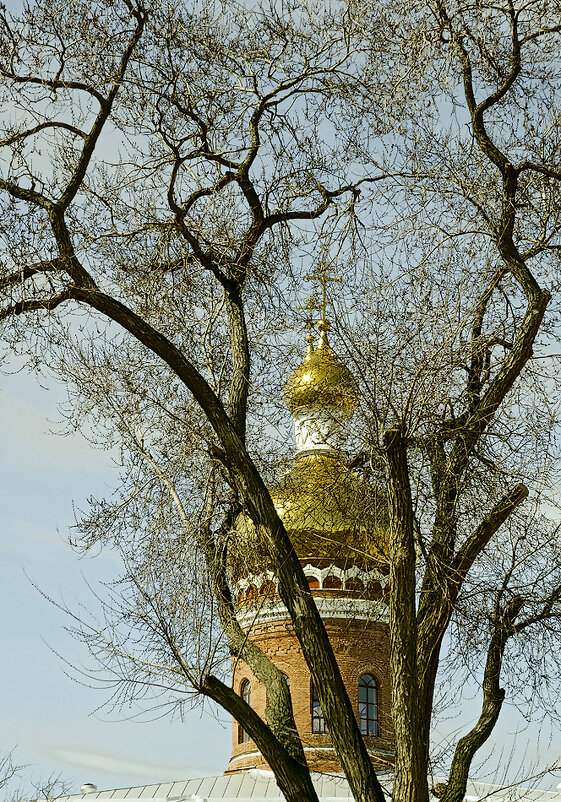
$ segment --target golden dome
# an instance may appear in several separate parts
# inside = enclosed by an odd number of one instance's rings
[[[356,564],[367,570],[381,563],[388,563],[388,515],[386,498],[383,493],[369,485],[348,468],[345,458],[340,454],[306,452],[295,459],[290,470],[270,488],[271,497],[300,560],[320,560],[335,564]],[[235,533],[229,552],[229,567],[235,579],[243,575],[263,572],[271,567],[266,549],[248,516],[240,513],[236,521]]]
[[[317,324],[320,331],[320,341],[315,352],[310,347],[304,360],[288,380],[284,389],[284,395],[287,406],[292,413],[303,407],[314,406],[334,406],[352,415],[358,405],[359,393],[357,385],[350,371],[337,360],[327,341],[327,335],[330,325],[326,320],[322,320]]]
[[[307,452],[300,455],[295,461],[291,470],[270,488],[272,499],[300,559],[322,559],[351,561],[365,564],[387,560],[388,515],[386,499],[382,493],[374,489],[348,468],[346,461],[340,454]]]
[[[388,560],[388,510],[385,494],[370,485],[349,469],[346,457],[335,442],[332,429],[327,435],[320,432],[320,443],[313,440],[308,444],[309,430],[304,426],[298,427],[295,414],[297,449],[298,453],[287,472],[269,488],[271,497],[300,561],[323,561],[339,566],[355,564],[368,570]],[[322,319],[318,324],[320,339],[317,349],[313,350],[310,336],[308,352],[303,362],[286,383],[284,393],[287,405],[293,414],[306,407],[337,407],[338,417],[352,414],[358,405],[359,395],[358,388],[349,370],[336,359],[327,342],[328,321]],[[228,566],[235,580],[244,575],[258,574],[272,568],[265,544],[247,514],[242,512],[237,518],[228,553]],[[325,409],[315,412],[320,425]]]

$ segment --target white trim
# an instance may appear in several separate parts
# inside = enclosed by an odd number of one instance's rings
[[[231,757],[228,768],[234,763],[245,759],[259,757],[264,758],[259,750],[253,750],[253,751],[240,754]],[[319,746],[307,746],[303,745],[303,750],[306,752],[335,752],[335,748],[331,745]],[[381,755],[391,757],[395,757],[395,750],[377,749],[371,747],[367,747],[367,752],[372,756]]]
[[[385,623],[389,623],[389,612],[387,604],[383,601],[349,597],[328,597],[314,596],[314,600],[321,617],[325,619],[333,618],[338,619],[348,619],[364,621],[377,621]],[[290,616],[287,609],[281,600],[271,600],[261,596],[259,605],[253,603],[238,609],[237,614],[238,621],[242,627],[250,627],[259,624],[282,620],[289,620]]]
[[[250,752],[246,752],[235,756],[236,757],[232,756],[228,765],[228,769],[231,764],[235,762],[240,760],[258,756],[258,757],[262,757],[260,750],[255,750]]]
[[[372,747],[368,748],[367,746],[367,752],[372,755],[380,755],[395,756],[396,753],[395,750],[377,749]],[[330,745],[324,746],[303,746],[304,751],[335,751],[334,747]]]

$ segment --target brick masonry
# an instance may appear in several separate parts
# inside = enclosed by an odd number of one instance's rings
[[[377,620],[363,621],[324,618],[324,622],[337,659],[344,683],[358,718],[358,682],[361,675],[370,674],[376,679],[378,695],[378,737],[364,737],[376,768],[386,768],[393,762],[394,734],[391,712],[391,688],[389,670],[389,635],[387,623]],[[275,621],[264,624],[257,623],[251,630],[251,638],[289,678],[295,721],[311,769],[317,771],[342,771],[331,745],[330,735],[312,732],[310,673],[291,625],[286,621]],[[240,727],[234,721],[232,757],[226,774],[252,767],[266,768],[267,764],[251,740],[240,743]],[[251,705],[261,717],[265,717],[266,695],[265,688],[255,678],[248,666],[240,661],[234,661],[232,666],[233,674],[233,688],[239,693],[245,679],[251,682]]]

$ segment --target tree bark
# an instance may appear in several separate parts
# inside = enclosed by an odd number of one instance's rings
[[[390,538],[389,551],[390,573],[390,657],[393,699],[393,711],[396,740],[396,762],[393,798],[401,802],[428,802],[428,789],[426,755],[427,746],[424,740],[417,673],[417,635],[415,593],[415,554],[412,504],[405,443],[402,432],[398,428],[388,430],[383,437],[387,456],[388,490],[390,505]]]
[[[295,760],[272,734],[270,729],[250,706],[230,688],[213,676],[207,676],[201,690],[228,711],[239,721],[243,721],[243,725],[273,770],[278,785],[288,802],[319,802],[309,771],[306,765]]]
[[[356,802],[386,802],[363,740],[330,643],[324,625],[315,605],[300,563],[264,483],[220,401],[200,373],[167,338],[119,301],[95,288],[89,288],[76,290],[73,297],[92,306],[121,325],[141,342],[162,358],[189,389],[213,428],[224,450],[230,476],[265,542],[277,571],[279,582],[279,593],[289,612],[292,623],[314,683],[331,733],[333,745],[347,778]]]
[[[458,741],[455,752],[445,793],[442,797],[442,802],[461,802],[464,798],[471,765],[474,755],[490,736],[498,719],[506,692],[500,686],[500,676],[504,651],[508,638],[515,633],[514,622],[524,603],[522,597],[516,597],[507,606],[505,610],[497,610],[494,623],[494,628],[489,646],[483,680],[483,702],[480,717],[470,732]]]

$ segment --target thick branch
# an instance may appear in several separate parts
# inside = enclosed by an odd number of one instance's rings
[[[250,354],[244,310],[240,295],[241,291],[233,292],[226,290],[226,305],[229,323],[230,341],[232,356],[232,375],[228,403],[228,414],[241,440],[245,443],[245,436],[250,373]]]
[[[393,792],[396,799],[413,802],[428,802],[428,791],[426,769],[426,756],[428,750],[418,702],[417,649],[417,630],[415,610],[415,559],[413,512],[405,443],[400,429],[390,429],[384,435],[384,445],[386,450],[388,471],[388,492],[390,503],[390,535],[389,552],[390,574],[390,656],[394,722],[396,737],[396,772]]]
[[[6,191],[13,197],[33,204],[49,211],[53,205],[52,201],[41,193],[37,192],[34,188],[24,188],[13,182],[0,178],[0,189],[4,189]]]
[[[463,582],[475,560],[480,554],[503,523],[509,518],[512,513],[528,496],[528,489],[524,484],[518,484],[511,489],[492,509],[463,545],[449,564],[441,563],[434,568],[438,573],[439,583],[429,585],[426,578],[423,584],[419,606],[418,622],[419,626],[419,664],[426,665],[429,661],[429,655],[439,637],[444,633]]]
[[[354,713],[343,683],[338,665],[297,556],[261,477],[219,400],[203,377],[170,341],[122,303],[94,288],[75,289],[75,297],[115,321],[163,360],[188,387],[216,433],[226,454],[232,480],[243,499],[253,521],[258,526],[278,572],[280,595],[289,612],[293,626],[320,697],[322,708],[331,731],[333,743],[357,802],[383,802],[384,797],[359,730]]]
[[[480,554],[503,523],[509,518],[512,513],[528,496],[528,488],[522,484],[517,484],[497,503],[458,552],[454,560],[452,568],[452,587],[456,586],[458,589],[465,578],[475,559]],[[455,595],[451,599],[453,604],[456,597]]]
[[[299,764],[303,766],[307,763],[294,720],[290,692],[283,674],[251,640],[241,627],[236,616],[227,577],[225,558],[227,550],[218,548],[216,541],[207,527],[203,528],[202,536],[206,562],[213,585],[213,589],[220,621],[228,642],[230,653],[235,657],[240,657],[249,665],[254,675],[266,687],[267,699],[265,712],[270,729],[282,745]],[[222,529],[229,530],[233,524],[229,513],[223,522]],[[237,719],[245,727],[245,718]]]
[[[36,300],[20,301],[9,307],[0,310],[0,321],[15,315],[23,314],[34,311],[52,311],[62,303],[72,298],[76,297],[72,288],[69,288],[58,295],[42,300]]]
[[[276,781],[288,802],[318,802],[318,798],[312,783],[308,768],[297,762],[273,735],[270,729],[247,703],[231,689],[214,676],[210,675],[205,678],[200,691],[211,698],[231,713],[236,720],[244,722],[244,727],[255,742],[274,772]]]
[[[552,179],[561,181],[561,171],[553,169],[545,165],[539,164],[530,160],[525,160],[518,165],[517,166],[517,171],[519,174],[525,171],[533,171]]]
[[[8,146],[22,139],[24,139],[46,129],[53,128],[58,128],[69,131],[79,137],[85,139],[86,135],[82,130],[68,123],[57,121],[49,121],[37,125],[32,128],[20,131],[5,139],[0,141],[0,147],[4,146]]]
[[[64,262],[60,259],[53,259],[27,266],[0,279],[0,290],[4,289],[11,286],[16,286],[29,279],[41,274],[64,269],[63,266]]]
[[[424,709],[428,726],[432,708],[432,701],[442,639],[449,622],[460,590],[470,568],[496,532],[528,494],[527,488],[520,483],[510,490],[493,508],[460,549],[452,561],[442,559],[439,553],[431,549],[420,598],[418,618],[418,647],[417,664],[421,669],[419,679],[419,704]]]
[[[450,455],[447,469],[450,485],[456,485],[463,472],[474,447],[494,416],[496,411],[521,373],[525,365],[532,355],[532,347],[551,296],[547,290],[541,290],[529,303],[523,320],[513,346],[480,401],[474,407],[466,422],[464,431],[460,433]]]
[[[529,627],[534,625],[551,617],[554,607],[561,602],[561,586],[556,586],[551,592],[544,602],[542,609],[537,613],[522,620],[515,625],[516,634],[518,634]]]
[[[484,364],[484,354],[489,344],[482,342],[482,330],[484,318],[493,293],[505,273],[505,268],[501,267],[495,273],[479,299],[474,311],[472,329],[472,344],[471,363],[468,372],[467,392],[470,410],[480,401],[480,393],[482,385],[482,375]]]
[[[499,169],[503,175],[508,161],[503,152],[497,147],[488,134],[484,122],[483,113],[504,97],[514,83],[520,72],[521,67],[520,58],[520,46],[517,33],[517,23],[515,18],[511,20],[512,42],[511,68],[506,78],[498,88],[480,103],[476,101],[473,83],[473,70],[470,57],[462,36],[455,28],[442,0],[438,0],[437,7],[441,21],[448,31],[457,53],[461,66],[463,83],[467,106],[471,116],[474,135],[482,151]]]
[[[56,79],[50,79],[46,77],[28,76],[21,76],[9,71],[0,68],[0,75],[11,80],[17,84],[31,84],[49,88],[53,90],[68,89],[83,91],[95,98],[101,104],[105,101],[102,94],[92,86],[79,81]]]
[[[146,19],[144,12],[132,10],[132,13],[136,20],[136,25],[134,31],[122,56],[110,91],[107,97],[100,100],[101,107],[90,132],[85,139],[85,143],[72,176],[58,203],[58,207],[63,210],[68,208],[81,186],[99,138],[112,109],[113,103],[122,84],[124,76],[133,53],[142,35]]]

